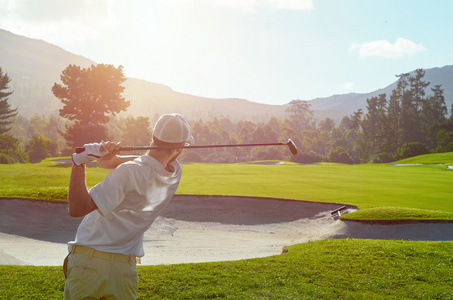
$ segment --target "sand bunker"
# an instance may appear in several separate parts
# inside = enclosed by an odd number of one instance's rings
[[[284,246],[315,240],[334,238],[400,239],[405,240],[453,240],[453,223],[427,223],[388,225],[369,225],[332,219],[330,212],[342,205],[286,200],[238,197],[204,196],[193,196],[177,195],[162,214],[145,234],[145,255],[142,259],[142,265],[167,264],[235,260],[269,256],[279,254]],[[66,243],[74,238],[76,230],[82,218],[72,218],[68,216],[66,203],[10,199],[0,199],[0,264],[37,265],[60,265],[67,254]]]

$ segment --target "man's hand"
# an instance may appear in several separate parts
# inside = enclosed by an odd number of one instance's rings
[[[85,150],[81,153],[74,153],[72,156],[73,163],[77,166],[79,166],[87,163],[94,160],[99,159],[105,155],[109,154],[108,149],[108,143],[107,143],[103,141],[101,143],[97,143],[85,144],[84,146]]]
[[[103,149],[107,150],[107,154],[98,159],[97,160],[98,165],[103,168],[106,169],[114,169],[120,165],[121,164],[125,162],[133,160],[139,156],[133,155],[123,156],[117,155],[121,147],[121,143],[120,142],[116,143],[112,142],[106,142]]]
[[[116,143],[112,142],[105,142],[102,149],[103,150],[107,151],[107,154],[106,154],[97,160],[98,165],[103,168],[108,169],[112,169],[117,167],[116,163],[118,151],[121,147],[121,142]]]
[[[73,217],[82,217],[98,208],[92,199],[86,186],[85,173],[85,168],[75,167],[96,159],[99,161],[109,161],[116,157],[114,151],[121,145],[110,142],[101,142],[101,143],[89,144],[84,145],[85,151],[81,153],[75,154],[72,156],[74,164],[71,173],[69,188],[68,199],[69,214]]]

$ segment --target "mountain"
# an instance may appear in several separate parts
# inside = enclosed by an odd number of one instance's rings
[[[143,115],[152,117],[155,114],[178,112],[184,115],[189,119],[197,120],[199,119],[210,120],[216,117],[220,118],[222,116],[230,119],[234,121],[245,120],[257,120],[266,122],[273,116],[283,118],[285,114],[286,106],[278,105],[269,105],[256,103],[243,99],[237,99],[233,98],[225,99],[216,99],[200,97],[174,91],[167,86],[136,79],[128,78],[125,84],[125,98],[132,102],[126,113],[136,116]]]
[[[334,110],[349,115],[360,108],[366,113],[366,99],[386,93],[388,100],[392,92],[397,86],[397,80],[394,83],[386,87],[373,92],[360,94],[355,93],[340,95],[334,95],[329,97],[313,99],[309,102],[312,109],[321,111],[326,110]],[[450,113],[451,106],[453,102],[453,65],[449,65],[441,68],[437,68],[425,69],[425,74],[423,81],[431,83],[426,90],[426,95],[432,95],[431,88],[434,88],[434,85],[442,85],[441,89],[444,89],[444,95],[447,106]],[[415,74],[415,70],[411,72],[408,72],[412,75]]]
[[[85,68],[97,63],[87,58],[73,54],[61,48],[46,42],[17,35],[0,29],[0,67],[11,79],[10,87],[14,92],[10,97],[9,102],[13,108],[19,108],[19,114],[28,117],[38,114],[48,115],[57,112],[62,105],[60,101],[52,94],[51,88],[55,82],[60,83],[59,75],[70,63]],[[273,116],[284,119],[288,105],[268,105],[235,98],[215,99],[196,96],[178,92],[165,85],[132,78],[128,78],[124,85],[125,89],[124,97],[132,103],[127,111],[121,115],[146,116],[152,117],[157,114],[176,112],[183,114],[189,119],[197,120],[202,119],[206,120],[223,117],[229,118],[233,121],[248,120],[266,122]],[[367,94],[348,94],[314,99],[309,101],[318,121],[329,117],[338,123],[343,116],[351,114],[359,108],[366,109],[366,99],[382,93],[390,95],[397,82],[387,87]],[[450,108],[453,96],[453,66],[447,66],[442,68],[426,69],[425,81],[429,81],[434,84],[441,84],[445,90],[444,94]]]
[[[19,114],[27,117],[37,114],[48,115],[55,112],[62,107],[61,102],[53,95],[51,88],[55,82],[60,83],[60,73],[70,64],[78,65],[85,69],[96,63],[84,57],[70,53],[61,48],[43,41],[20,36],[0,29],[0,67],[11,79],[10,87],[14,92],[9,99],[10,106],[19,108]],[[256,103],[242,99],[213,99],[195,96],[174,91],[169,87],[159,84],[131,78],[126,79],[124,97],[132,103],[123,115],[144,116],[152,117],[156,114],[178,112],[190,119],[210,119],[223,116],[235,121],[242,120],[255,120],[266,121],[273,116],[284,118],[286,106],[282,105],[269,105]]]

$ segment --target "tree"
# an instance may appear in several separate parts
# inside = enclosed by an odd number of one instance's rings
[[[17,108],[12,110],[8,101],[8,97],[13,93],[12,91],[8,92],[9,84],[11,80],[7,74],[3,74],[2,68],[0,66],[0,134],[8,134],[11,129],[10,125],[15,121],[11,120],[17,115]]]
[[[395,152],[398,147],[400,140],[400,126],[399,128],[401,108],[398,100],[398,96],[394,89],[390,98],[387,109],[387,124],[385,125],[385,129],[387,137],[387,142],[384,146],[385,152]]]
[[[352,114],[349,118],[350,120],[349,127],[348,129],[356,131],[359,131],[361,126],[363,112],[361,108],[360,108]]]
[[[340,122],[339,127],[339,128],[343,131],[349,130],[352,126],[352,122],[349,116],[344,116]]]
[[[431,129],[432,133],[436,132],[437,147],[436,150],[438,152],[449,152],[453,151],[453,119],[451,118],[444,121],[434,125]]]
[[[144,145],[149,145],[152,139],[152,135],[150,127],[150,122],[149,117],[140,116],[136,118],[128,117],[121,136],[121,140],[124,145],[137,145],[135,146]]]
[[[340,146],[341,147],[345,149],[347,152],[350,147],[350,146],[346,138],[345,137],[344,132],[338,127],[336,127],[331,130],[331,148],[334,149]]]
[[[28,162],[28,157],[26,153],[19,147],[19,140],[10,135],[6,134],[2,134],[0,137],[0,164],[24,163]]]
[[[327,118],[319,123],[318,125],[318,129],[321,131],[330,131],[335,127],[335,123],[332,119],[328,117],[329,118]]]
[[[267,123],[265,124],[274,131],[278,138],[279,135],[280,137],[280,131],[282,123],[280,119],[278,119],[275,117],[271,117]]]
[[[416,142],[412,142],[410,143],[406,143],[400,147],[399,152],[399,159],[403,159],[405,158],[417,156],[430,153],[427,147],[424,143]]]
[[[11,135],[9,133],[12,127],[10,125],[14,123],[13,118],[17,116],[17,108],[13,110],[8,102],[9,96],[14,92],[10,91],[5,91],[9,89],[9,84],[11,80],[7,74],[3,74],[2,68],[0,68],[0,164],[6,164],[19,162],[22,163],[29,161],[26,153],[21,150],[19,146],[19,140]]]
[[[78,122],[71,125],[66,123],[65,127],[65,131],[59,133],[66,139],[67,145],[71,148],[93,142],[99,142],[103,140],[111,140],[108,134],[108,131],[106,127],[102,125],[91,125],[93,124],[85,125]]]
[[[450,116],[449,120],[453,121],[453,102],[451,105]]]
[[[313,111],[310,109],[311,105],[307,101],[297,100],[292,100],[289,105],[290,105],[286,110],[287,113],[289,113],[289,119],[292,123],[297,135],[300,135],[301,130],[307,130],[313,127],[312,121],[313,115]]]
[[[337,147],[336,149],[331,150],[328,156],[328,160],[331,162],[340,163],[351,164],[355,163],[353,159],[346,150],[341,147]]]
[[[373,97],[366,100],[367,104],[367,112],[362,122],[362,126],[364,135],[367,140],[370,144],[371,147],[374,151],[376,144],[376,138],[380,129],[381,122],[380,122],[378,114],[378,104],[377,106],[378,99],[377,97]]]
[[[267,141],[266,137],[266,133],[261,124],[259,124],[252,133],[251,136],[252,140],[252,143],[262,143]]]
[[[436,148],[436,138],[437,132],[433,129],[436,124],[441,124],[447,121],[447,116],[448,111],[443,93],[444,91],[441,87],[441,85],[435,85],[431,90],[433,91],[434,95],[428,98],[427,102],[424,102],[422,112],[423,116],[422,118],[424,122],[423,126],[425,130],[427,138],[427,143],[431,149]]]
[[[395,133],[398,135],[395,138],[395,144],[399,145],[403,143],[404,136],[405,136],[403,127],[406,127],[407,120],[409,115],[408,110],[409,105],[408,102],[408,90],[410,73],[405,73],[404,74],[396,75],[398,77],[397,86],[392,92],[389,104],[390,122],[394,125],[397,130]]]
[[[60,99],[64,106],[59,112],[60,116],[74,122],[72,125],[66,125],[66,131],[62,133],[67,141],[69,146],[74,146],[107,138],[107,131],[104,124],[108,122],[110,116],[126,110],[130,103],[122,95],[124,88],[121,84],[127,80],[124,75],[122,66],[116,68],[111,65],[100,64],[86,69],[82,69],[78,66],[70,65],[63,71],[60,77],[63,85],[55,83],[52,89],[55,96]]]
[[[39,162],[44,159],[55,155],[55,149],[57,148],[57,144],[49,139],[46,139],[42,137],[34,136],[26,147],[26,151],[28,154],[30,162],[34,163]]]
[[[380,94],[379,97],[373,97],[366,100],[367,104],[367,113],[362,123],[363,133],[366,138],[370,143],[371,149],[373,149],[373,152],[381,152],[386,148],[387,140],[389,137],[388,133],[387,120],[387,105],[386,94]]]
[[[423,106],[423,112],[425,116],[424,119],[426,124],[425,125],[426,128],[436,123],[442,122],[446,120],[446,116],[448,112],[448,110],[445,102],[444,91],[441,87],[443,85],[435,85],[431,90],[435,94],[427,99],[429,100],[425,102]]]
[[[425,130],[423,127],[422,113],[421,113],[425,100],[425,89],[430,83],[422,81],[425,73],[422,69],[417,69],[414,76],[410,76],[408,73],[400,75],[398,82],[397,89],[399,89],[401,112],[400,116],[401,120],[400,124],[402,136],[402,143],[415,142],[419,141],[424,136]]]

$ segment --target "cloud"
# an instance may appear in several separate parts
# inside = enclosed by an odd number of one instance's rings
[[[354,83],[352,82],[346,82],[342,84],[341,87],[342,90],[349,91],[353,89],[354,85]]]
[[[310,10],[315,9],[313,5],[312,0],[267,0],[268,4],[272,7],[276,9],[287,10]]]
[[[212,6],[216,6],[232,8],[242,12],[249,13],[255,13],[262,10],[311,10],[314,8],[312,0],[160,0],[160,4],[173,5],[171,6],[194,3],[208,4]]]
[[[352,52],[358,51],[361,58],[362,57],[375,56],[387,58],[401,58],[407,56],[411,56],[421,51],[425,51],[426,49],[423,45],[415,43],[409,40],[402,38],[397,38],[396,42],[392,44],[386,40],[381,40],[373,41],[361,44],[359,43],[355,43],[350,45],[349,50]]]
[[[62,41],[67,44],[71,44],[94,39],[98,37],[104,29],[111,27],[116,23],[116,18],[112,11],[113,0],[89,0],[73,1],[51,0],[0,0],[0,28],[31,37],[44,39],[49,42]]]

